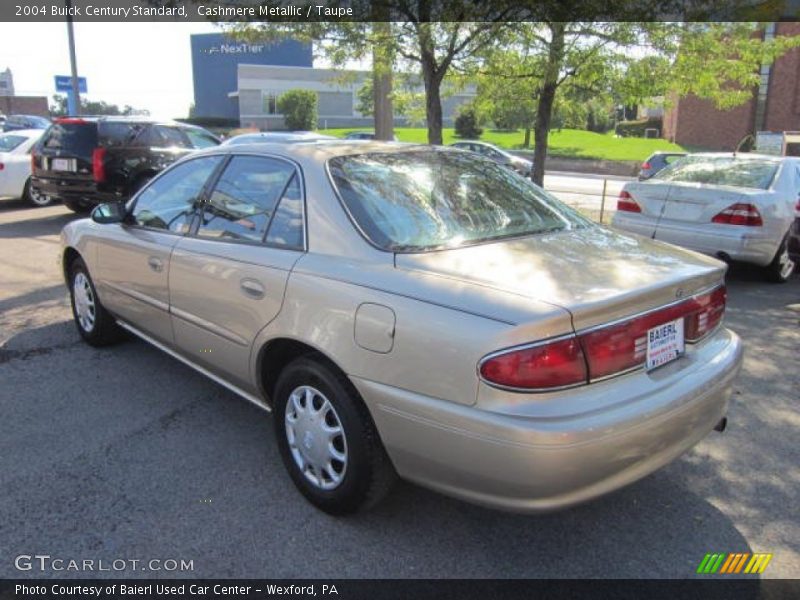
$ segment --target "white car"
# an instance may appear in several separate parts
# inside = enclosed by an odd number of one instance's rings
[[[17,130],[0,134],[0,197],[22,198],[37,206],[47,206],[53,201],[50,197],[36,192],[30,185],[31,173],[31,149],[44,133],[44,129],[30,129],[28,130]]]
[[[616,228],[674,244],[729,261],[740,261],[761,266],[771,281],[786,282],[794,271],[797,256],[793,254],[792,226],[800,189],[800,158],[745,154],[706,153],[689,155],[675,162],[646,181],[627,183],[621,191],[612,224]]]

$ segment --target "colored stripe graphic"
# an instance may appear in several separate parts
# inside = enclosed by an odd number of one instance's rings
[[[750,574],[762,574],[771,560],[773,555],[769,553],[755,553],[751,555],[750,553],[706,553],[696,570],[697,574],[737,574],[741,573]]]

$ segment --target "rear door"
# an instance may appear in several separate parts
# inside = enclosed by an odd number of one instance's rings
[[[133,200],[131,223],[103,225],[103,235],[97,239],[97,257],[98,271],[95,278],[104,305],[113,313],[154,338],[169,345],[174,342],[169,311],[169,294],[170,258],[174,247],[189,230],[212,175],[225,159],[221,155],[193,159],[175,167],[150,183]]]
[[[282,159],[255,155],[236,155],[231,158],[204,204],[195,235],[180,239],[173,252],[170,269],[170,298],[176,346],[192,360],[242,388],[253,391],[249,375],[250,354],[255,336],[279,313],[289,273],[304,251],[303,195],[300,174],[294,164]]]

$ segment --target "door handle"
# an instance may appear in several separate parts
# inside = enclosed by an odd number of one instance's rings
[[[161,259],[157,257],[152,256],[148,258],[148,265],[153,271],[160,272],[163,270],[163,263]]]
[[[240,289],[247,295],[254,298],[261,298],[264,296],[265,292],[264,286],[258,281],[253,279],[242,279],[240,282]]]

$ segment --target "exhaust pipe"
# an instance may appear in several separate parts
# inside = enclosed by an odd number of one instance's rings
[[[722,432],[726,429],[727,423],[727,417],[723,417],[715,426],[714,429],[715,431]]]

